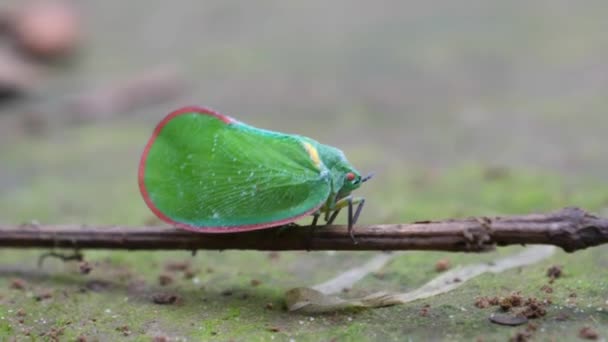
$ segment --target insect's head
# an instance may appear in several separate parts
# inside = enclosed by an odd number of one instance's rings
[[[367,176],[363,177],[355,170],[349,170],[345,175],[344,184],[343,182],[342,192],[346,192],[348,193],[360,187],[362,183],[363,183],[372,178],[374,174],[370,174]]]

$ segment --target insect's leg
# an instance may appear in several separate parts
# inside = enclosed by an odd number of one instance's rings
[[[326,224],[328,225],[332,224],[341,210],[343,208],[347,206],[348,206],[349,201],[352,197],[353,196],[348,196],[346,197],[341,199],[337,201],[330,217]]]
[[[365,198],[355,198],[351,196],[346,197],[341,199],[336,203],[333,213],[328,222],[330,225],[336,217],[340,210],[345,207],[348,207],[348,231],[350,236],[354,243],[357,243],[354,237],[354,232],[353,228],[356,223],[357,222],[365,202]],[[357,204],[357,208],[353,211],[353,205]]]
[[[318,211],[313,214],[313,220],[311,224],[312,227],[316,227],[317,225],[318,220],[320,216],[320,211]]]
[[[353,201],[352,197],[348,199],[348,231],[351,238],[354,244],[357,244],[357,241],[355,239],[353,231],[353,224],[354,226],[353,217]]]
[[[365,203],[365,199],[363,198],[356,198],[353,200],[353,204],[354,203],[358,202],[358,205],[354,215],[352,219],[352,223],[353,225],[357,223],[359,216],[362,210]]]
[[[327,205],[325,213],[325,217],[326,225],[327,225],[331,224],[337,215],[337,213],[334,213],[331,217],[330,214],[337,208],[332,208],[333,206],[333,204],[337,204],[339,202],[338,199],[338,194],[336,194],[332,201],[329,203],[332,203],[332,205]],[[339,211],[341,208],[336,209]]]
[[[328,221],[327,219],[326,225],[331,225],[339,213],[341,209],[342,208],[337,208],[337,209],[333,211],[331,216]]]
[[[349,207],[349,217],[348,230],[353,243],[357,244],[357,241],[355,239],[354,234],[354,230],[353,228],[357,221],[361,212],[365,202],[365,198],[356,198],[351,200],[350,199],[348,209]],[[355,212],[353,216],[353,204],[358,204]]]
[[[357,209],[355,211],[354,216],[352,213],[352,207],[348,215],[348,221],[350,226],[356,224],[362,209],[363,209],[363,203],[365,203],[365,199],[361,197],[356,197],[348,196],[339,200],[329,219],[329,223],[328,221],[327,224],[332,224],[338,215],[338,214],[342,208],[351,206],[358,203]]]

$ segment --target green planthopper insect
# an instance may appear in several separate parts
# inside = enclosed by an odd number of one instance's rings
[[[342,151],[303,136],[286,134],[255,128],[230,117],[202,107],[185,107],[172,112],[157,125],[143,152],[139,167],[138,178],[140,191],[148,207],[162,220],[177,227],[201,233],[226,233],[262,229],[289,224],[307,215],[313,215],[313,226],[317,225],[318,218],[322,213],[327,224],[331,224],[343,207],[348,208],[348,227],[352,238],[352,228],[358,219],[365,199],[353,197],[351,193],[372,176],[362,177],[347,160]]]

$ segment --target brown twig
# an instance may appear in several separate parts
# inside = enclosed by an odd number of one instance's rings
[[[558,246],[569,252],[608,243],[608,219],[594,216],[579,208],[566,208],[549,214],[534,214],[522,216],[480,217],[453,220],[417,222],[410,224],[391,224],[354,227],[358,244],[353,244],[345,226],[320,227],[311,232],[311,227],[287,227],[283,229],[270,229],[234,234],[201,234],[165,227],[99,227],[60,225],[26,225],[16,226],[0,224],[0,247],[28,248],[47,247],[83,249],[94,248],[138,250],[186,250],[211,249],[216,250],[233,249],[276,250],[429,250],[478,252],[490,250],[497,246],[524,244],[548,244]]]

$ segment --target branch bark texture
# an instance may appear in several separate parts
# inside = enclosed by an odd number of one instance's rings
[[[271,250],[426,250],[478,252],[491,250],[498,246],[525,244],[546,244],[558,246],[568,252],[608,243],[608,219],[595,216],[581,209],[572,207],[546,214],[533,214],[520,216],[480,217],[417,222],[409,224],[387,224],[355,227],[356,245],[351,239],[345,226],[335,225],[324,227],[286,227],[282,229],[269,229],[243,233],[219,234],[203,234],[165,227],[138,227],[63,225],[0,225],[0,247],[27,248],[115,249],[136,250],[196,250],[209,249],[213,250],[236,249]]]

